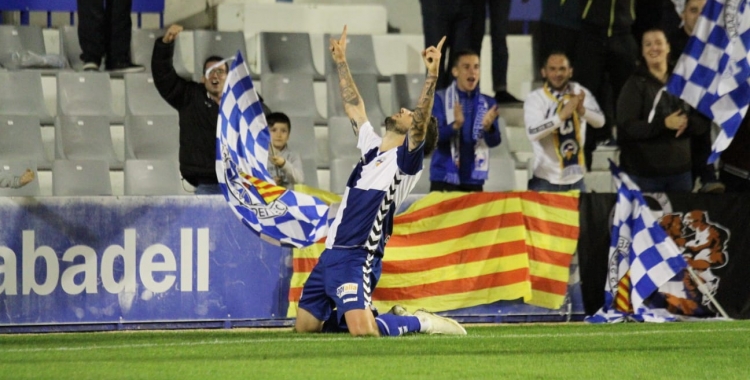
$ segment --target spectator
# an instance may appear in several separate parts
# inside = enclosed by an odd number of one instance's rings
[[[528,183],[528,189],[538,191],[561,191],[576,190],[585,191],[583,177],[586,167],[582,150],[585,140],[587,124],[600,129],[604,124],[605,118],[596,101],[587,89],[574,82],[570,82],[573,70],[566,55],[561,52],[552,52],[541,70],[541,75],[546,80],[543,87],[530,93],[524,104],[524,116],[527,134],[531,142],[535,157],[532,177]]]
[[[726,192],[750,192],[750,147],[750,117],[750,112],[745,117],[729,147],[721,154],[721,162],[720,179],[726,186]]]
[[[287,144],[289,140],[292,126],[289,118],[286,114],[279,112],[275,112],[267,115],[267,121],[270,132],[272,149],[270,149],[267,167],[277,185],[292,189],[296,183],[304,183],[304,178],[302,163],[299,154],[290,150]]]
[[[653,29],[643,33],[642,50],[643,59],[636,72],[626,83],[618,99],[618,138],[621,150],[620,161],[623,168],[644,192],[690,192],[693,187],[691,171],[691,155],[690,136],[703,133],[710,128],[710,120],[691,108],[681,100],[667,93],[664,87],[672,68],[668,61],[670,46],[663,31],[659,29]]]
[[[472,7],[470,1],[478,0],[420,0],[425,47],[436,46],[439,40],[445,35],[446,41],[442,48],[441,55],[446,58],[441,64],[437,85],[437,89],[447,88],[451,81],[450,70],[455,59],[455,52],[471,48],[470,34],[472,19]]]
[[[481,52],[482,44],[486,28],[487,14],[490,20],[490,31],[492,47],[492,67],[493,89],[497,103],[516,103],[521,102],[507,91],[507,73],[509,56],[506,38],[507,38],[511,1],[483,0],[472,0],[472,8],[471,37],[470,49],[476,52]]]
[[[614,0],[610,1],[586,0],[580,4],[582,8],[581,29],[576,46],[576,53],[572,63],[576,70],[575,80],[591,91],[602,107],[608,121],[602,129],[588,129],[584,148],[587,170],[591,170],[592,155],[598,143],[612,143],[612,122],[618,113],[614,104],[625,82],[634,72],[637,59],[637,44],[631,32],[631,26],[634,20],[634,11],[635,0]],[[607,85],[611,85],[611,97],[607,97],[610,89]]]
[[[576,52],[576,45],[581,26],[581,13],[579,4],[579,0],[567,0],[563,1],[542,1],[542,8],[540,21],[538,31],[534,36],[534,44],[535,60],[542,68],[552,52],[559,51],[563,52],[567,57],[574,57]],[[536,80],[542,77],[536,77],[540,71],[534,74]]]
[[[460,191],[471,192],[482,191],[489,169],[489,148],[500,145],[501,139],[498,123],[498,110],[494,98],[480,93],[478,85],[480,78],[480,65],[478,53],[471,51],[456,52],[456,62],[451,71],[454,80],[448,88],[437,92],[432,112],[438,121],[438,146],[432,157],[430,173],[431,191]]]
[[[201,83],[188,81],[178,76],[173,66],[174,42],[183,29],[180,25],[171,25],[163,37],[156,39],[152,59],[152,70],[155,85],[160,94],[179,113],[180,139],[179,161],[181,173],[184,179],[195,188],[195,194],[222,194],[216,175],[216,132],[220,101],[229,67],[221,57],[213,56],[207,58],[204,63],[205,74],[201,78]],[[264,114],[268,110],[264,107]]]
[[[127,73],[145,71],[144,67],[132,63],[130,57],[131,32],[132,26],[131,16],[132,0],[77,0],[78,16],[78,38],[82,50],[81,59],[84,63],[82,69],[86,71],[98,71],[103,57],[106,61],[105,68],[111,73]]]
[[[35,173],[31,169],[27,169],[22,175],[18,176],[14,176],[12,173],[4,171],[0,171],[0,188],[11,188],[16,189],[24,186],[33,181],[35,177]]]
[[[705,133],[693,135],[691,139],[692,165],[692,174],[694,180],[699,178],[702,185],[699,191],[704,192],[720,193],[724,192],[725,187],[722,183],[718,181],[714,165],[708,165],[707,162],[711,152],[711,131],[710,127]],[[707,0],[688,0],[685,4],[681,17],[683,21],[683,27],[675,30],[670,34],[669,39],[671,47],[670,58],[670,63],[676,63],[686,46],[689,38],[692,34],[697,21]]]

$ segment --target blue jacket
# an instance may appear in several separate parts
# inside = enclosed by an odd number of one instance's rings
[[[460,103],[462,107],[465,121],[460,131],[453,131],[453,123],[447,125],[444,101],[446,91],[444,89],[437,92],[434,101],[432,114],[437,118],[439,134],[437,148],[432,154],[430,173],[430,181],[444,182],[446,174],[446,165],[451,161],[451,139],[455,133],[461,133],[459,178],[462,185],[483,185],[485,180],[476,180],[471,178],[474,160],[474,143],[472,139],[472,132],[477,108],[473,100],[475,96],[482,96],[487,102],[489,109],[496,104],[494,98],[480,93],[478,85],[474,91],[468,93],[457,89]],[[501,138],[497,120],[495,120],[491,130],[484,135],[484,140],[488,147],[497,147],[501,142]]]

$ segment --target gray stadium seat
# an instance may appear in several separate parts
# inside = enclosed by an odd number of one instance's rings
[[[377,67],[373,42],[372,35],[357,34],[349,34],[347,37],[347,45],[346,50],[349,69],[352,74],[374,74],[378,82],[390,82],[390,77],[382,75]],[[326,66],[326,76],[337,75],[336,67],[331,54],[325,54]],[[323,39],[324,51],[328,52],[330,43],[329,40],[331,37],[339,39],[340,35],[325,34]]]
[[[315,96],[312,75],[305,73],[281,73],[277,74],[263,73],[261,76],[261,87],[263,90],[263,96],[265,104],[273,110],[283,112],[290,116],[304,116],[313,118],[314,123],[320,125],[325,124],[326,120],[318,112],[315,100]]]
[[[224,58],[234,57],[239,49],[247,63],[248,57],[244,33],[240,31],[235,32],[219,31],[195,30],[193,34],[194,42],[194,67],[193,80],[200,82],[200,78],[204,75],[203,70],[204,60],[208,57],[214,55]],[[257,79],[258,75],[251,72],[252,79]],[[250,64],[247,68],[250,69]]]
[[[310,37],[308,33],[263,32],[260,34],[261,46],[261,74],[270,73],[278,74],[283,73],[301,73],[310,74],[315,81],[323,81],[325,76],[319,73],[315,67],[312,52]]]
[[[507,127],[505,122],[503,118],[498,118],[498,124],[501,136],[501,144],[496,147],[490,148],[490,157],[500,157],[505,158],[512,159],[511,149],[511,145],[508,138]]]
[[[37,169],[35,164],[33,161],[15,160],[7,160],[3,158],[0,158],[0,171],[12,173],[15,176],[20,176],[28,169],[30,169],[36,173]],[[0,188],[0,196],[40,196],[40,188],[38,175],[33,181],[17,189],[9,188]]]
[[[329,157],[331,161],[337,158],[344,157],[349,157],[353,156],[357,157],[361,156],[361,152],[357,147],[357,137],[353,133],[350,120],[346,116],[330,117],[329,119],[328,130],[328,143]]]
[[[330,167],[330,191],[337,194],[343,194],[348,180],[354,168],[358,162],[360,156],[341,156],[331,160]]]
[[[178,117],[173,115],[141,116],[130,115],[126,117],[124,128],[125,152],[126,159],[168,159],[177,160],[179,151],[179,130]]]
[[[80,57],[82,51],[78,39],[77,28],[76,26],[64,25],[59,30],[59,40],[60,52],[67,60],[71,68],[76,71],[80,71],[82,69],[83,63]]]
[[[484,187],[484,191],[511,191],[516,189],[515,172],[515,165],[513,159],[503,158],[494,158],[490,157],[488,178],[485,182]]]
[[[608,171],[594,171],[592,172],[588,172],[584,174],[584,181],[586,188],[586,192],[605,193],[611,193],[616,191],[613,182],[612,174]]]
[[[26,25],[0,25],[0,64],[6,67],[15,68],[16,64],[12,59],[12,54],[15,52],[30,51],[41,55],[45,55],[46,51],[42,29],[38,26]]]
[[[151,73],[151,59],[156,38],[161,38],[164,34],[164,30],[158,29],[132,29],[130,49],[131,61],[135,64],[143,66],[147,70],[145,71]],[[175,56],[179,56],[179,55],[175,49]]]
[[[304,184],[314,187],[318,187],[317,172],[317,146],[315,143],[315,133],[312,118],[308,117],[290,116],[290,120],[292,125],[292,129],[288,144],[291,150],[299,154],[303,164]]]
[[[126,114],[131,115],[164,115],[177,116],[178,112],[167,103],[160,95],[154,84],[153,78],[151,73],[132,73],[124,75],[126,110]]]
[[[374,126],[383,125],[386,116],[381,107],[377,79],[375,74],[352,74],[352,77],[364,102],[368,118]],[[345,116],[345,113],[339,85],[338,74],[334,74],[327,77],[328,117],[337,116]]]
[[[9,160],[20,161],[31,161],[35,162],[35,167],[43,169],[50,169],[51,163],[45,151],[38,118],[30,116],[0,115],[0,158]]]
[[[109,167],[107,162],[103,160],[55,160],[52,167],[53,187],[53,195],[58,196],[85,196],[112,195],[112,190],[109,172]]]
[[[109,123],[105,116],[59,116],[55,126],[56,158],[72,160],[101,160],[109,163],[109,167],[116,169],[122,169],[122,163],[116,156],[113,146]]]
[[[425,75],[421,73],[414,73],[410,74],[395,74],[391,76],[392,111],[394,113],[402,108],[413,110],[416,106],[423,88],[425,80]]]
[[[57,116],[106,116],[112,124],[123,124],[123,117],[115,114],[112,104],[112,92],[109,74],[96,72],[58,72],[57,77]]]
[[[28,115],[37,117],[43,125],[53,125],[54,119],[44,103],[44,98],[42,86],[41,73],[37,71],[29,70],[23,70],[19,71],[0,71],[0,110],[0,115]]]
[[[126,160],[124,168],[124,195],[184,195],[188,193],[183,190],[178,162],[176,160]]]

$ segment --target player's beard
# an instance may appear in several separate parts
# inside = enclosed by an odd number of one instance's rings
[[[386,131],[392,131],[399,134],[406,134],[407,131],[402,131],[398,129],[398,126],[395,120],[390,116],[386,117],[385,122]]]

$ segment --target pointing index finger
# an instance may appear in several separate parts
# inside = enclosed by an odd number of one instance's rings
[[[442,51],[442,47],[446,39],[446,36],[443,36],[441,40],[439,42],[436,48],[437,48],[438,51]]]

